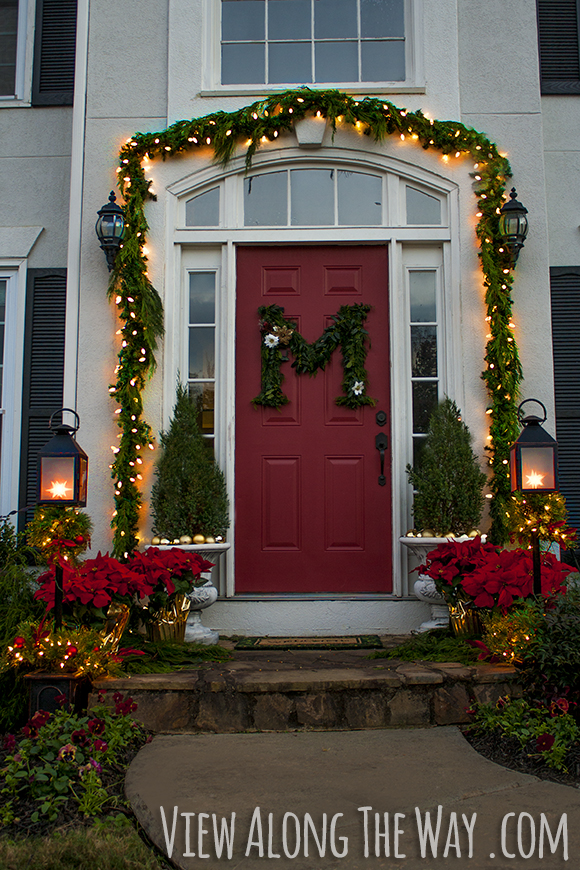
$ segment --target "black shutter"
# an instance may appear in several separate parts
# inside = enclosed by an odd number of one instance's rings
[[[30,269],[28,273],[26,308],[22,410],[22,437],[20,479],[20,508],[31,505],[29,510],[20,514],[20,527],[32,517],[37,494],[37,452],[53,437],[48,425],[51,415],[63,407],[64,355],[66,300],[66,269]]]
[[[76,37],[77,0],[37,0],[32,97],[32,104],[36,106],[53,105],[73,105]]]
[[[537,5],[541,90],[542,94],[555,94],[568,95],[580,94],[579,8],[579,0],[538,0]]]
[[[580,357],[578,350],[578,337],[580,333],[580,267],[555,267],[550,270],[555,392],[556,422],[559,462],[560,490],[566,499],[571,525],[580,529]]]

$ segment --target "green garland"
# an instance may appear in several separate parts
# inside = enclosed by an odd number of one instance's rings
[[[284,318],[284,309],[277,305],[263,306],[257,309],[260,317],[262,373],[261,393],[252,401],[254,405],[279,408],[289,402],[281,387],[284,379],[280,366],[288,359],[283,356],[282,347],[287,346],[294,356],[293,368],[299,373],[307,373],[312,376],[327,365],[333,352],[340,346],[342,350],[342,364],[344,373],[342,384],[344,395],[336,399],[336,404],[354,409],[364,405],[375,406],[376,400],[366,395],[368,380],[365,364],[367,352],[366,341],[368,334],[363,325],[371,306],[359,304],[341,306],[337,315],[332,316],[333,323],[326,327],[321,337],[310,345],[298,332],[295,323]]]
[[[215,160],[225,165],[235,154],[241,143],[245,143],[247,168],[262,142],[273,142],[280,134],[292,131],[294,122],[312,112],[328,119],[334,132],[339,125],[355,127],[378,142],[393,134],[416,142],[424,148],[440,151],[444,161],[467,156],[475,161],[473,177],[478,206],[477,236],[480,243],[480,259],[484,280],[489,331],[483,376],[490,396],[490,464],[493,472],[491,513],[493,541],[506,541],[505,506],[510,494],[508,457],[510,444],[520,432],[517,420],[518,388],[523,377],[511,323],[511,270],[509,253],[502,248],[498,231],[498,212],[504,200],[506,178],[512,177],[509,162],[485,135],[456,121],[439,121],[427,118],[420,109],[413,113],[377,98],[358,99],[336,90],[317,91],[305,88],[278,93],[233,112],[218,111],[197,119],[179,121],[159,133],[137,133],[121,148],[118,185],[124,197],[127,228],[124,245],[116,261],[110,290],[122,322],[122,346],[114,384],[109,390],[118,402],[120,435],[111,473],[115,481],[114,552],[118,555],[129,554],[138,546],[137,531],[141,499],[138,468],[142,448],[152,443],[151,430],[142,417],[141,393],[155,366],[154,350],[163,331],[161,302],[147,275],[145,203],[157,199],[145,174],[145,164],[150,160],[213,148]]]

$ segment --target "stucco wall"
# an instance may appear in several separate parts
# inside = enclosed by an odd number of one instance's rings
[[[547,211],[543,137],[542,104],[540,100],[537,41],[536,4],[531,0],[514,0],[509,7],[510,20],[517,21],[517,39],[506,40],[505,32],[491,25],[506,15],[505,3],[499,0],[484,4],[469,0],[458,3],[459,21],[459,53],[461,121],[487,133],[508,156],[514,174],[508,187],[516,186],[518,197],[528,209],[530,226],[529,236],[515,270],[513,290],[515,332],[524,372],[522,398],[532,396],[542,399],[548,410],[548,428],[553,429],[554,417],[551,342]],[[481,363],[469,351],[468,333],[466,332],[464,363],[467,383],[474,383]]]
[[[205,4],[202,0],[127,0],[122,11],[132,30],[110,26],[119,9],[111,0],[91,4],[85,158],[80,325],[80,365],[77,388],[77,406],[82,420],[95,421],[95,425],[85,424],[78,437],[91,458],[89,511],[96,523],[95,548],[109,548],[110,536],[108,525],[113,508],[111,480],[108,467],[115,438],[114,407],[107,392],[116,360],[115,313],[106,300],[107,270],[94,236],[95,214],[114,184],[117,147],[136,130],[160,130],[175,120],[246,105],[256,97],[236,96],[200,96],[205,58],[203,47]],[[548,339],[549,321],[547,230],[541,117],[537,70],[534,0],[517,0],[518,38],[516,46],[495,35],[490,21],[505,14],[505,4],[499,0],[487,5],[466,0],[417,3],[423,14],[423,63],[426,93],[388,94],[388,99],[412,110],[421,108],[437,119],[454,118],[485,132],[509,155],[519,196],[529,210],[532,229],[516,270],[514,289],[516,333],[526,377],[525,391],[543,400],[552,415],[551,353]],[[481,378],[486,330],[482,283],[474,235],[475,205],[469,174],[474,165],[464,157],[444,165],[439,156],[413,145],[392,140],[376,147],[367,137],[342,132],[324,154],[330,158],[333,148],[365,149],[427,168],[458,184],[458,266],[453,282],[461,301],[453,315],[460,348],[456,396],[474,436],[474,447],[482,457],[487,427],[485,390]],[[167,268],[172,228],[166,225],[167,201],[166,187],[203,164],[208,157],[176,158],[153,169],[159,201],[146,209],[150,223],[151,276],[162,295],[174,293],[173,275]],[[168,422],[162,411],[172,404],[163,394],[163,379],[160,371],[147,386],[144,414],[156,432]],[[286,145],[296,146],[292,136]],[[163,360],[163,345],[157,359]]]
[[[32,250],[27,264],[32,268],[65,268],[67,263],[67,248],[72,109],[65,107],[38,108],[22,107],[13,109],[1,108],[2,144],[0,155],[0,175],[2,179],[2,196],[0,200],[0,227],[45,227]],[[15,256],[11,250],[0,250],[0,257]]]

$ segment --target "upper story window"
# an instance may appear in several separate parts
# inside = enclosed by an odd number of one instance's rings
[[[0,100],[3,105],[73,105],[76,38],[77,0],[0,0]]]
[[[579,45],[580,21],[580,0],[537,0],[538,32],[541,86],[541,94],[580,94],[580,49]]]
[[[221,85],[284,85],[318,83],[404,82],[408,77],[406,0],[221,0]]]
[[[19,4],[17,0],[0,0],[0,97],[14,97],[17,93],[17,81],[18,25]]]

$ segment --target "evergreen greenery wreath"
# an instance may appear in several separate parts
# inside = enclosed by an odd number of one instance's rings
[[[261,393],[252,401],[254,405],[279,408],[289,402],[281,387],[284,377],[281,370],[282,363],[288,359],[283,356],[282,348],[287,347],[294,356],[293,368],[299,373],[307,373],[312,376],[327,365],[333,352],[340,346],[342,350],[342,362],[344,374],[342,384],[344,395],[336,398],[336,404],[355,409],[363,405],[375,406],[376,400],[365,394],[368,379],[365,364],[367,352],[366,341],[368,334],[363,325],[371,306],[362,304],[342,305],[337,315],[332,316],[333,323],[326,327],[321,337],[310,345],[298,332],[295,323],[284,318],[284,309],[277,305],[261,306],[258,310],[261,335],[262,383]]]
[[[145,203],[157,199],[144,172],[147,162],[212,147],[217,161],[225,165],[244,141],[247,168],[262,143],[273,142],[282,133],[291,131],[295,122],[312,112],[328,119],[334,132],[340,126],[354,127],[379,142],[392,134],[415,142],[423,148],[438,150],[445,162],[466,156],[474,160],[474,191],[478,205],[476,231],[479,242],[489,329],[483,376],[490,396],[490,426],[489,445],[493,498],[489,509],[493,520],[491,536],[498,543],[506,540],[505,506],[511,494],[507,461],[510,445],[519,433],[517,418],[518,390],[522,374],[512,323],[511,268],[509,252],[502,247],[498,224],[507,179],[511,177],[510,163],[484,134],[455,121],[428,119],[420,109],[412,113],[380,98],[357,99],[337,90],[317,90],[302,88],[274,94],[233,112],[217,111],[197,119],[178,121],[159,133],[137,133],[121,147],[117,182],[125,201],[124,211],[127,226],[124,243],[116,261],[110,285],[110,297],[115,300],[121,324],[119,362],[110,391],[118,403],[119,444],[112,447],[115,455],[111,470],[115,482],[114,551],[116,555],[130,554],[137,546],[137,529],[141,499],[138,468],[144,447],[153,445],[151,431],[143,416],[141,392],[155,367],[155,346],[163,331],[162,303],[147,274]]]

